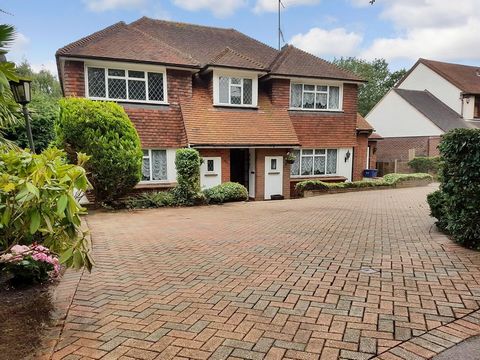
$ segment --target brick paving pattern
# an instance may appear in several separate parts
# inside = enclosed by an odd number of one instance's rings
[[[89,216],[96,266],[91,275],[86,272],[81,276],[52,359],[283,359],[421,359],[428,358],[480,331],[480,254],[458,246],[436,231],[424,197],[435,188],[425,187],[328,195],[305,199],[192,208],[166,209],[116,213],[100,212]]]

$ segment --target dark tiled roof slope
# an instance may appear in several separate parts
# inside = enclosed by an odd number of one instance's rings
[[[363,130],[372,131],[374,130],[373,126],[369,123],[368,122],[363,116],[358,113],[357,114],[357,130]]]
[[[233,29],[218,28],[152,19],[146,17],[142,18],[128,25],[120,22],[68,45],[57,51],[57,56],[81,57],[157,63],[202,68],[211,65],[264,71],[277,75],[346,80],[358,82],[362,80],[353,74],[315,56],[289,45],[279,51]]]
[[[437,98],[427,91],[422,91],[399,89],[394,89],[394,91],[412,106],[420,112],[442,130],[446,132],[452,129],[459,128],[477,128],[474,124],[466,121],[457,113]]]

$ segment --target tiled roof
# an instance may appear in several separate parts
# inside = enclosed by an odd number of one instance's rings
[[[58,56],[81,57],[156,63],[202,68],[212,65],[265,71],[278,75],[361,81],[357,76],[313,55],[289,45],[279,51],[233,29],[218,28],[152,19],[146,17],[142,18],[128,25],[120,22],[68,45],[56,51]]]
[[[469,94],[480,94],[480,66],[470,66],[458,64],[429,60],[420,58],[407,75],[420,63],[425,65],[456,86],[462,91]]]
[[[357,113],[357,130],[361,130],[372,131],[374,130],[373,126],[361,115]]]
[[[427,91],[421,91],[401,89],[393,89],[397,94],[426,117],[442,130],[446,132],[452,129],[459,128],[477,128],[474,124],[466,121],[457,113],[429,92]]]
[[[356,81],[364,81],[352,73],[342,69],[335,65],[297,48],[291,45],[286,45],[281,50],[271,67],[271,74],[291,76],[298,76],[323,78],[338,79]]]
[[[294,146],[300,144],[292,124],[287,110],[274,107],[265,93],[259,93],[259,110],[240,109],[216,107],[212,105],[212,99],[207,87],[194,92],[192,101],[181,105],[182,112],[189,144],[199,146],[203,145],[218,146],[226,145],[233,146],[245,146],[250,145],[257,146],[277,145]]]

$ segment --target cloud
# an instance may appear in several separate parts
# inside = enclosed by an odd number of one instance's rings
[[[35,63],[31,64],[31,68],[36,72],[38,72],[42,70],[46,70],[53,74],[53,75],[57,77],[57,66],[55,61],[53,60],[49,60],[39,63]]]
[[[278,12],[278,2],[275,0],[257,0],[256,4],[254,8],[254,12],[258,13],[263,12]],[[318,4],[321,0],[281,0],[285,8],[296,6],[307,5],[311,5]]]
[[[145,0],[83,0],[89,10],[95,12],[102,12],[111,10],[122,9],[142,8],[145,4]]]
[[[478,34],[480,30],[480,9],[478,5],[478,0],[459,0],[455,1],[439,0],[387,0],[383,3],[378,1],[375,6],[379,5],[382,9],[380,18],[393,24],[396,34],[389,37],[380,35],[366,48],[359,55],[367,59],[384,58],[390,61],[401,59],[415,60],[421,57],[447,61],[470,60],[480,60],[480,48],[478,44]],[[359,5],[361,0],[352,0],[355,5]]]
[[[173,0],[175,5],[189,11],[210,10],[217,17],[226,17],[231,15],[238,9],[246,5],[246,0]]]
[[[295,46],[321,57],[329,57],[333,56],[337,57],[344,56],[352,56],[356,54],[362,41],[362,35],[353,32],[349,32],[343,28],[336,28],[331,30],[327,30],[316,27],[311,29],[306,33],[293,36],[290,43]]]
[[[19,33],[16,33],[15,39],[12,44],[8,49],[7,58],[10,61],[18,62],[22,60],[25,56],[29,46],[30,42],[30,38],[28,38],[25,34],[17,32]]]

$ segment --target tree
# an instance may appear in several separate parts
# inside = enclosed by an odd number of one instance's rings
[[[17,72],[20,76],[28,78],[32,80],[32,97],[38,94],[43,94],[51,97],[57,99],[59,99],[62,95],[59,81],[56,78],[49,70],[43,69],[37,72],[33,70],[27,60],[23,60],[20,64],[17,64]]]
[[[376,59],[372,61],[369,61],[352,57],[336,59],[332,62],[343,69],[344,69],[352,72],[368,82],[359,88],[358,102],[359,102],[358,110],[361,115],[365,116],[381,99],[406,73],[405,69],[398,70],[393,72],[389,70],[388,65],[385,59]]]

